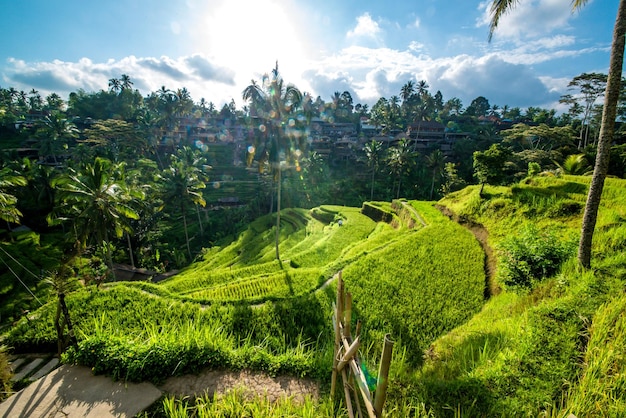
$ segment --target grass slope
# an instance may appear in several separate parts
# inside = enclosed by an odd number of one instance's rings
[[[68,295],[67,300],[80,345],[66,354],[65,360],[88,365],[98,372],[125,379],[159,381],[169,376],[197,371],[201,368],[250,368],[274,374],[284,373],[313,376],[326,381],[330,374],[332,359],[331,305],[335,298],[334,285],[325,286],[337,271],[343,269],[348,288],[355,296],[356,316],[365,320],[365,331],[376,352],[380,334],[391,332],[398,338],[397,346],[417,359],[421,349],[447,330],[462,323],[481,307],[485,279],[482,269],[482,254],[470,234],[438,213],[430,204],[414,204],[417,212],[395,203],[378,205],[393,214],[391,224],[376,222],[362,213],[360,208],[325,206],[313,210],[287,209],[282,212],[280,251],[283,263],[274,260],[274,216],[267,216],[256,220],[232,242],[208,250],[202,259],[175,276],[160,283],[107,283],[99,289],[87,287]],[[15,351],[50,350],[56,345],[52,322],[56,304],[52,301],[9,331],[6,341]],[[414,218],[421,208],[428,222],[425,227]]]
[[[490,299],[480,312],[463,325],[436,340],[426,352],[424,366],[407,375],[400,375],[390,395],[392,402],[403,404],[405,399],[423,402],[433,416],[544,416],[565,417],[572,413],[578,416],[626,416],[624,356],[624,296],[626,229],[626,181],[617,179],[607,179],[594,240],[592,271],[580,271],[573,254],[554,277],[535,282],[530,290],[523,291],[508,289]],[[484,195],[479,197],[478,187],[469,187],[440,201],[461,217],[488,227],[491,242],[500,256],[506,241],[519,234],[528,223],[545,230],[554,230],[565,240],[577,237],[589,178],[568,176],[563,178],[533,178],[512,187],[486,187]]]

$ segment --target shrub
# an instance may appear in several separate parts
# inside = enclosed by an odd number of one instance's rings
[[[11,372],[6,351],[6,347],[0,345],[0,401],[4,400],[7,397],[11,390]]]
[[[547,278],[555,274],[563,262],[573,254],[574,245],[572,241],[563,240],[551,229],[539,230],[535,225],[529,225],[521,229],[520,234],[515,234],[504,240],[500,247],[502,254],[501,261],[500,276],[505,285],[512,288],[527,289],[532,287],[533,282]]]

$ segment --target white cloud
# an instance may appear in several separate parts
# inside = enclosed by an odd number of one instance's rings
[[[357,18],[357,22],[356,26],[352,29],[348,31],[346,36],[349,38],[367,38],[375,40],[378,40],[380,35],[382,31],[378,23],[372,19],[369,13],[365,13]]]
[[[419,52],[423,50],[424,50],[425,46],[424,44],[416,41],[411,41],[408,46],[409,50],[413,51],[414,52]]]
[[[197,54],[174,59],[166,56],[158,58],[150,57],[139,58],[131,56],[118,60],[112,60],[102,63],[95,63],[85,57],[77,62],[60,61],[28,63],[22,60],[9,59],[3,72],[5,81],[15,88],[27,90],[35,88],[44,93],[56,92],[66,96],[72,91],[83,89],[89,92],[108,88],[108,79],[118,78],[123,74],[129,75],[135,87],[145,94],[158,89],[164,85],[171,89],[186,87],[194,95],[198,94],[197,100],[203,95],[209,99],[214,91],[216,96],[232,95],[235,84],[233,70],[218,65],[202,55]],[[225,103],[231,99],[223,99]]]

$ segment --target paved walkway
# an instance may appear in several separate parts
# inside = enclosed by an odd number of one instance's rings
[[[63,365],[23,389],[0,404],[0,417],[5,418],[27,417],[31,418],[90,417],[132,417],[145,409],[157,400],[162,394],[160,390],[150,383],[132,383],[116,382],[106,376],[94,376],[89,368],[81,366],[73,366]]]
[[[0,404],[0,418],[7,418],[116,417],[132,417],[149,407],[164,393],[180,397],[222,394],[234,389],[242,390],[245,397],[266,396],[273,402],[283,397],[290,397],[296,401],[302,401],[305,396],[319,398],[319,386],[315,381],[287,376],[269,377],[263,373],[250,371],[206,370],[196,375],[188,375],[169,378],[158,388],[149,383],[128,383],[116,381],[104,376],[94,376],[89,367],[64,365],[58,368],[58,359],[49,355],[27,355],[14,357],[10,364],[15,373],[12,380],[30,384]]]

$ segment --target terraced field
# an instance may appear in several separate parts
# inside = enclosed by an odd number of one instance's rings
[[[485,282],[482,251],[470,232],[450,221],[433,207],[432,202],[370,202],[362,207],[324,206],[312,209],[286,209],[281,212],[280,261],[275,259],[275,214],[262,217],[253,222],[232,241],[206,250],[201,259],[179,273],[159,283],[137,282],[106,283],[98,290],[89,286],[67,296],[68,306],[74,318],[79,347],[68,352],[67,360],[92,367],[95,371],[134,381],[146,380],[159,381],[169,376],[195,372],[204,368],[251,369],[276,374],[307,375],[325,379],[330,372],[332,359],[331,306],[335,298],[332,278],[341,270],[349,290],[354,293],[354,319],[364,319],[363,338],[376,343],[380,334],[391,331],[412,362],[419,362],[422,351],[438,336],[465,321],[482,307]],[[56,335],[52,326],[55,306],[50,304],[37,311],[30,323],[20,323],[7,338],[12,347],[24,351],[55,347]]]

